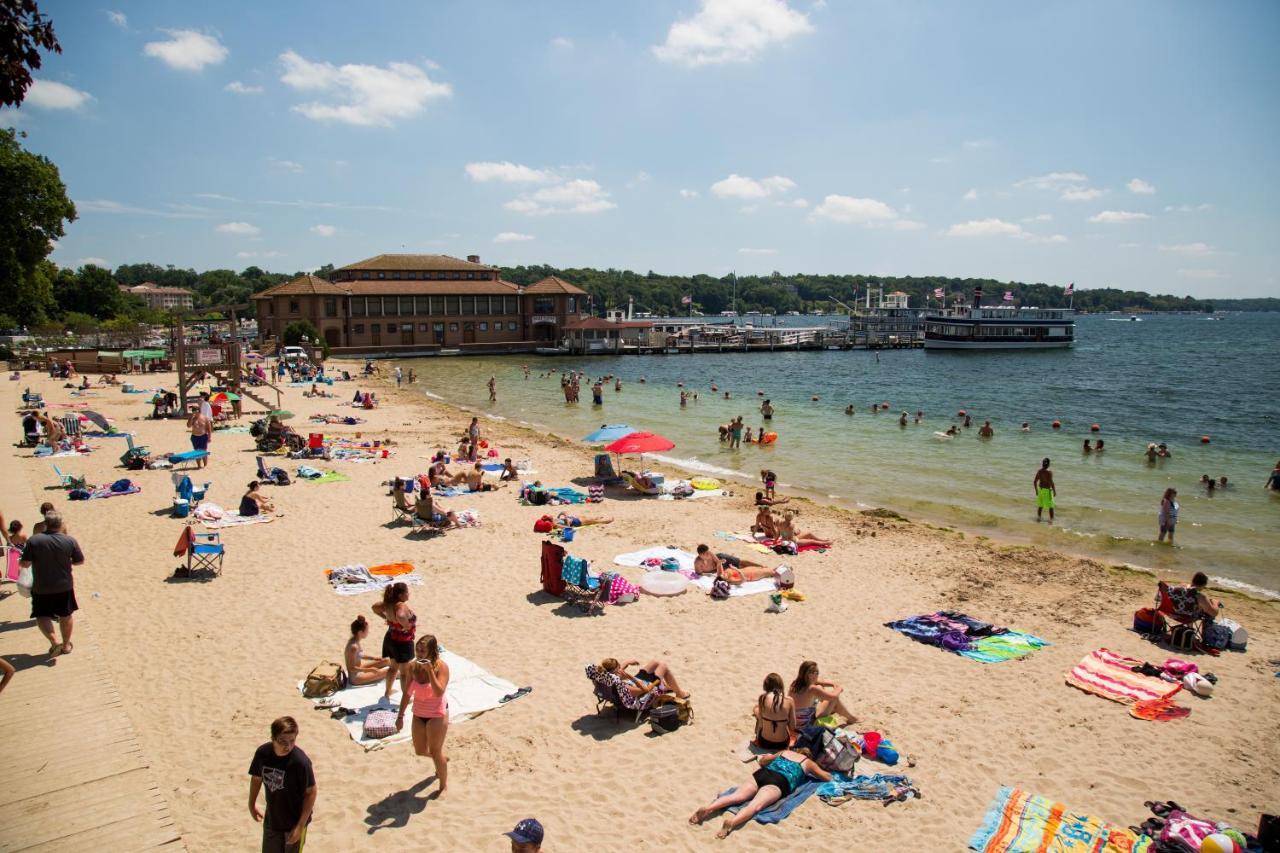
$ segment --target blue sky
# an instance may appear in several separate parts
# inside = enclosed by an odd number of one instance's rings
[[[48,57],[22,110],[0,112],[0,123],[27,131],[27,146],[55,160],[81,213],[53,254],[58,263],[153,261],[202,268],[308,269],[398,250],[480,255],[486,262],[629,268],[673,273],[786,272],[981,276],[1210,296],[1277,296],[1280,114],[1279,5],[1267,2],[860,2],[796,0],[657,0],[640,3],[439,2],[90,3],[45,0],[65,53]]]

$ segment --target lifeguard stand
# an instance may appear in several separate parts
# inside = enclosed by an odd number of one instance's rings
[[[179,383],[179,396],[182,409],[186,411],[189,393],[199,378],[206,374],[213,376],[224,386],[234,386],[235,393],[253,400],[263,406],[265,412],[281,408],[280,389],[269,382],[251,389],[242,382],[243,372],[242,351],[237,332],[238,326],[236,311],[247,309],[246,305],[220,306],[204,310],[226,313],[230,319],[207,322],[211,329],[218,326],[228,326],[227,339],[216,342],[188,344],[185,332],[186,322],[182,316],[175,318],[173,330],[175,362]],[[275,392],[275,405],[260,395],[264,387]]]

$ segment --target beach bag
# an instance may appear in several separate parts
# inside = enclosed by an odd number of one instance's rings
[[[1181,651],[1187,651],[1193,649],[1196,641],[1195,629],[1189,625],[1184,625],[1180,624],[1173,627],[1169,632],[1167,638],[1167,643],[1171,648]]]
[[[363,737],[367,739],[380,739],[388,737],[396,733],[396,714],[392,710],[383,708],[370,711],[366,717],[363,726]]]
[[[1247,630],[1234,621],[1226,619],[1218,619],[1215,624],[1221,626],[1229,631],[1230,635],[1227,648],[1237,651],[1243,651],[1247,648],[1248,635]]]
[[[1177,851],[1186,851],[1186,853],[1197,853],[1201,850],[1204,839],[1218,831],[1214,823],[1187,814],[1180,810],[1172,810],[1164,816],[1164,825],[1160,830],[1157,840],[1162,850]]]
[[[145,469],[146,461],[144,457],[140,456],[129,456],[124,462],[126,470],[136,471]]]
[[[860,748],[848,735],[825,730],[821,751],[816,754],[815,760],[821,767],[829,772],[851,773],[861,753]]]
[[[1145,635],[1159,635],[1164,633],[1165,625],[1163,616],[1152,608],[1141,608],[1134,612],[1133,621],[1133,628],[1135,632]]]
[[[20,595],[30,598],[32,594],[33,578],[33,571],[31,566],[27,566],[20,568],[16,582]]]
[[[304,697],[313,699],[327,697],[346,687],[348,681],[346,673],[342,667],[334,663],[326,661],[314,668],[308,675],[304,681],[302,690]]]
[[[789,567],[784,565],[779,565],[775,571],[775,582],[778,588],[783,590],[793,588],[795,584],[795,575],[793,570]]]
[[[1231,640],[1233,633],[1231,629],[1217,622],[1206,625],[1204,632],[1203,644],[1208,648],[1222,650],[1227,648]]]
[[[774,545],[772,549],[776,554],[783,555],[795,555],[799,553],[797,544],[791,541],[783,540]]]
[[[528,499],[530,504],[535,505],[547,505],[550,499],[550,496],[548,492],[544,490],[534,490],[529,493]]]
[[[552,531],[554,527],[554,521],[550,516],[544,515],[535,522],[533,528],[534,532],[539,533],[547,533]]]
[[[277,467],[273,467],[270,472],[271,476],[271,480],[274,485],[286,486],[291,484],[291,480],[288,474],[284,469]]]
[[[663,734],[677,730],[683,723],[680,716],[678,707],[674,704],[667,704],[654,708],[649,715],[650,729],[656,734]]]
[[[719,600],[730,598],[731,589],[729,583],[722,578],[718,578],[713,581],[712,587],[709,594],[711,598]]]
[[[604,498],[604,487],[601,485],[588,485],[588,503],[594,503],[603,502]]]

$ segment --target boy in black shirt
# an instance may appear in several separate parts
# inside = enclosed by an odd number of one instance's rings
[[[271,723],[271,741],[259,747],[255,753],[249,769],[251,779],[249,795],[249,810],[255,821],[264,820],[256,805],[260,788],[266,786],[266,814],[263,827],[262,853],[302,853],[307,829],[317,795],[317,789],[310,759],[295,745],[299,726],[291,716],[284,716]]]

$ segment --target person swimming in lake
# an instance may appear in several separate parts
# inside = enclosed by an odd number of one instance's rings
[[[1021,425],[1021,432],[1031,432],[1031,427],[1029,423],[1024,421]]]
[[[992,438],[994,435],[994,431],[992,426],[990,420],[984,420],[983,426],[978,430],[978,438]]]
[[[1093,448],[1089,439],[1083,439],[1082,454],[1089,454],[1093,452]]]
[[[771,420],[774,414],[774,410],[769,399],[765,399],[760,407],[760,411],[764,420]]]
[[[855,412],[853,404],[848,404],[844,411],[845,414],[851,416],[855,414]]]
[[[1094,448],[1093,452],[1096,454],[1103,452],[1105,448],[1104,443],[1104,439],[1099,438],[1096,442]]]
[[[908,424],[908,413],[906,410],[902,410],[900,416],[898,423],[900,427],[906,427]]]
[[[915,414],[914,423],[919,424],[923,421],[924,415],[923,410],[917,410]]]
[[[959,430],[955,424],[951,424],[945,432],[945,435],[949,437],[953,437],[959,434]]]

